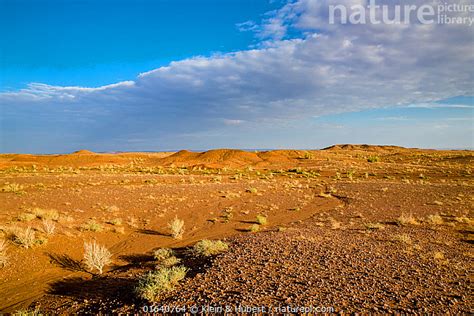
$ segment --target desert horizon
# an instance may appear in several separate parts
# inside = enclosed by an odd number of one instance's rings
[[[361,143],[359,144],[355,143],[353,144],[335,144],[318,148],[294,148],[290,147],[272,148],[241,148],[235,147],[200,148],[194,149],[187,148],[175,149],[144,150],[128,151],[117,150],[105,151],[91,150],[84,148],[79,148],[70,152],[48,152],[44,153],[28,152],[1,152],[0,155],[22,154],[27,155],[36,155],[40,156],[45,155],[67,155],[80,153],[99,154],[129,154],[138,153],[136,154],[145,153],[176,153],[181,151],[198,152],[204,152],[218,150],[237,150],[251,152],[276,151],[281,150],[311,151],[318,150],[326,150],[335,147],[351,146],[356,147],[388,147],[418,150],[428,150],[451,151],[472,151],[474,148],[469,147],[461,148],[452,148],[418,147],[409,147],[391,144],[369,144]]]
[[[474,315],[472,276],[474,261],[474,7],[469,0],[103,0],[0,0],[0,271],[0,316],[87,315],[182,315],[447,314]]]

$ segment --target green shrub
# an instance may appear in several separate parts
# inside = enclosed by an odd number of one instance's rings
[[[164,267],[156,271],[150,272],[144,275],[139,279],[137,287],[135,289],[136,294],[139,298],[154,302],[158,300],[160,296],[168,292],[173,290],[178,283],[185,278],[187,272],[187,268],[183,266],[175,266],[170,268]]]

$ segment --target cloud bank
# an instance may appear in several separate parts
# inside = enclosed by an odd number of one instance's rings
[[[141,139],[159,142],[172,136],[207,132],[226,127],[271,126],[309,117],[387,107],[420,104],[430,104],[438,100],[461,95],[473,95],[474,56],[473,51],[473,28],[466,25],[424,25],[417,23],[398,25],[328,25],[328,5],[332,3],[365,4],[365,0],[301,0],[289,3],[279,10],[269,13],[259,25],[244,21],[239,27],[243,31],[253,31],[262,41],[255,49],[183,60],[140,74],[135,80],[99,87],[64,87],[32,83],[23,90],[0,93],[1,123],[6,131],[12,127],[21,142],[23,133],[39,131],[54,127],[59,131],[65,127],[72,141],[79,143]],[[36,126],[22,126],[22,118],[37,115]],[[299,33],[298,38],[291,36],[291,31]],[[3,138],[4,145],[7,151],[7,141]],[[104,135],[102,140],[94,135]]]

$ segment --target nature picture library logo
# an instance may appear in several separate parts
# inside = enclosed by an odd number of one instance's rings
[[[408,24],[412,23],[427,24],[466,25],[471,27],[474,23],[474,3],[471,1],[447,2],[435,1],[420,1],[414,0],[410,2],[374,0],[350,1],[341,0],[340,3],[334,2],[328,5],[329,13],[329,24]]]

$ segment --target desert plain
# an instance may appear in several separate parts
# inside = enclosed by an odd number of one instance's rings
[[[0,239],[4,247],[0,251],[0,311],[4,313],[96,314],[152,312],[151,307],[188,308],[192,306],[217,308],[225,306],[235,307],[295,308],[286,311],[300,313],[296,308],[313,307],[313,312],[436,313],[474,313],[472,278],[473,261],[474,152],[465,150],[424,150],[390,146],[337,145],[321,150],[289,150],[249,151],[222,149],[203,152],[117,153],[96,153],[85,150],[63,155],[0,154]],[[146,274],[160,269],[156,250],[172,249],[176,265],[187,269],[184,278],[149,301],[136,293],[139,280]],[[84,243],[95,242],[109,250],[112,257],[101,274],[88,268],[84,261]],[[192,247],[201,240],[220,240],[227,246],[218,253],[206,256],[196,254]],[[169,223],[177,219],[184,224],[181,236],[173,236]]]

